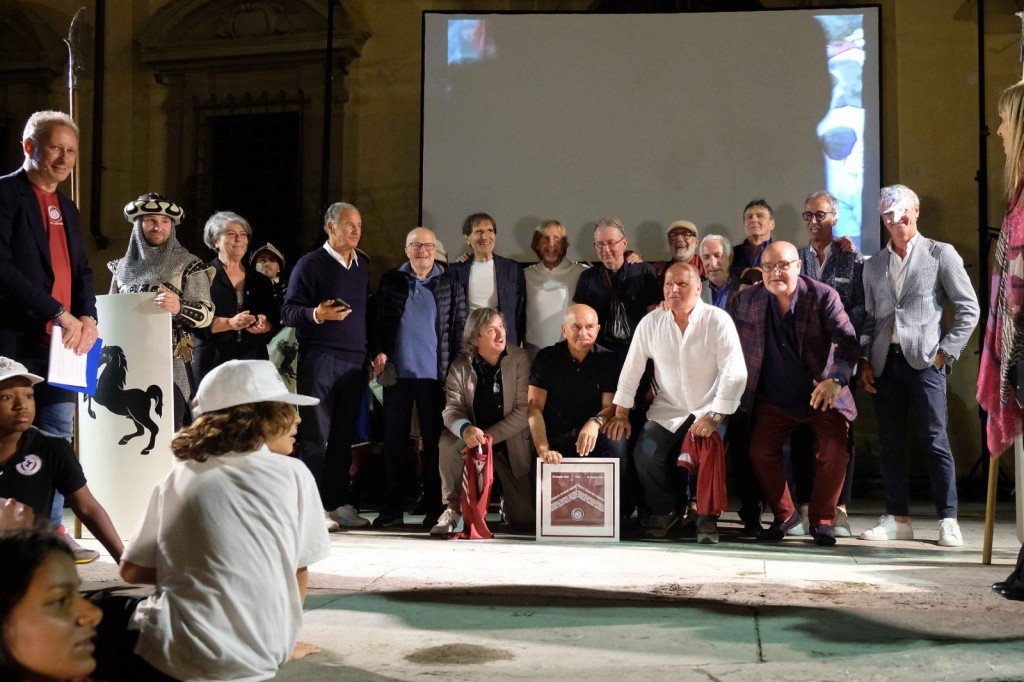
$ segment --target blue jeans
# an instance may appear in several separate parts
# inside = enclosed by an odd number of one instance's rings
[[[47,404],[37,404],[34,425],[41,430],[56,436],[64,437],[70,442],[73,437],[73,424],[76,402],[56,402]],[[59,492],[55,490],[50,515],[50,523],[52,528],[56,529],[62,525],[62,517],[64,505],[64,496]],[[44,401],[48,398],[47,393],[53,393],[54,389],[40,391],[38,387],[45,385],[40,383],[36,389],[37,403],[40,392],[44,394]]]

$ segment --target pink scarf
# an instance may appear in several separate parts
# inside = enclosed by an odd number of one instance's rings
[[[996,458],[1011,446],[1016,435],[1021,434],[1022,410],[1016,399],[1016,389],[1009,377],[1011,370],[1024,359],[1024,334],[1019,325],[1024,324],[1024,202],[1019,202],[1024,184],[1019,184],[1003,223],[996,251],[992,274],[990,308],[979,371],[977,398],[979,404],[987,413],[987,443],[992,458]]]

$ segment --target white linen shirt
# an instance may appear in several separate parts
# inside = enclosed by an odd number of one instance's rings
[[[548,268],[542,262],[527,267],[524,271],[526,286],[526,342],[538,348],[543,348],[559,342],[562,336],[561,328],[567,308],[573,300],[579,276],[588,267],[564,258],[555,268]]]
[[[920,240],[920,233],[916,233],[908,242],[906,248],[906,258],[900,258],[892,247],[892,240],[886,245],[890,252],[890,258],[887,274],[895,299],[899,300],[902,292],[902,288],[907,275],[907,266],[914,248]],[[894,324],[891,344],[899,344],[898,325]]]
[[[613,402],[618,406],[630,408],[634,405],[634,396],[648,359],[653,360],[659,390],[648,412],[648,418],[674,433],[692,415],[699,418],[709,411],[729,415],[737,410],[746,385],[747,371],[735,325],[725,311],[698,300],[690,316],[686,331],[681,334],[672,313],[659,307],[644,317],[635,331],[618,383]]]

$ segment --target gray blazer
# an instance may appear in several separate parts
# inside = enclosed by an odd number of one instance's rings
[[[492,436],[495,443],[506,442],[513,475],[518,478],[529,473],[531,469],[530,433],[527,419],[528,405],[527,397],[531,366],[529,355],[523,348],[508,345],[507,354],[500,362],[505,418],[483,431]],[[464,418],[475,424],[473,403],[477,382],[477,376],[469,356],[463,352],[451,365],[445,382],[446,402],[442,415],[445,428],[438,447],[443,451],[447,448],[464,448],[464,442],[450,431],[451,427]]]
[[[732,300],[739,291],[740,283],[738,276],[732,276],[729,285],[729,289],[726,296],[725,306],[727,307]],[[701,301],[709,305],[713,305],[713,296],[708,279],[702,282],[702,290],[700,296]]]
[[[876,377],[883,372],[894,328],[897,329],[903,354],[910,365],[920,371],[932,363],[940,348],[952,362],[960,356],[978,322],[980,311],[977,297],[960,257],[952,245],[921,237],[910,253],[900,299],[896,299],[888,279],[888,267],[892,253],[888,246],[864,263],[865,317],[860,339],[863,356],[868,359]],[[944,333],[940,326],[945,302],[952,303],[954,314],[952,325]]]

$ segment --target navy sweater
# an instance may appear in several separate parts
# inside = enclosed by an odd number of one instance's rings
[[[323,248],[319,248],[299,259],[292,272],[282,308],[282,319],[285,325],[295,327],[301,353],[311,349],[322,351],[354,364],[362,364],[366,361],[367,347],[367,331],[366,320],[369,279],[369,263],[365,254],[356,250],[356,260],[349,270],[340,264]],[[343,321],[328,320],[316,325],[312,313],[320,302],[334,298],[341,298],[352,307],[352,311]]]

